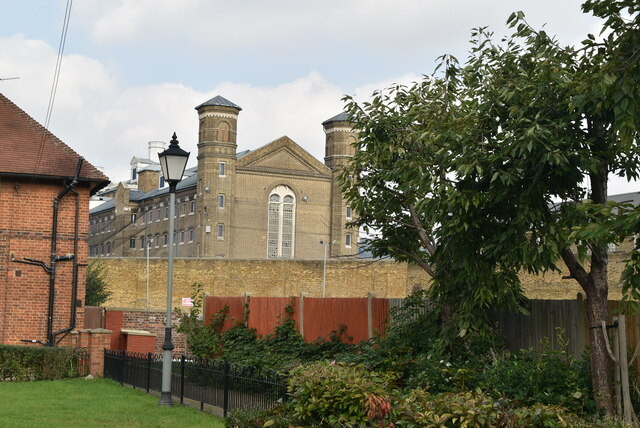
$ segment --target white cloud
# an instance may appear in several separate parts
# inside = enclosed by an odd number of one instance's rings
[[[167,142],[175,130],[183,147],[193,153],[191,164],[196,163],[198,120],[194,107],[216,95],[221,95],[244,108],[239,117],[238,150],[255,149],[286,134],[320,160],[324,155],[324,135],[320,122],[341,111],[343,91],[316,72],[277,86],[255,86],[230,82],[222,83],[207,93],[202,93],[182,84],[170,83],[122,88],[98,60],[77,55],[64,56],[50,130],[94,165],[104,167],[106,173],[114,180],[124,179],[128,174],[128,163],[133,155],[147,156],[147,141],[158,140]],[[56,56],[52,48],[44,43],[18,37],[0,38],[0,63],[20,76],[20,80],[3,82],[2,92],[34,118],[43,123]]]

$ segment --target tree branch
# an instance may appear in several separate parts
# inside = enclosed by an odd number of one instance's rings
[[[436,247],[433,240],[427,233],[422,224],[413,204],[409,203],[408,207],[413,223],[414,227],[418,233],[422,245],[426,248],[430,255],[434,254],[436,250]]]

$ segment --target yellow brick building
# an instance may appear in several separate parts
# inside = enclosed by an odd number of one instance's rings
[[[237,151],[237,123],[241,108],[223,97],[218,96],[196,107],[199,120],[197,167],[189,169],[177,187],[176,197],[175,240],[177,257],[229,259],[281,259],[300,260],[323,259],[326,245],[329,258],[353,257],[358,253],[357,230],[347,227],[352,215],[350,207],[343,198],[337,179],[341,169],[355,153],[352,145],[357,135],[343,113],[322,122],[326,138],[326,155],[323,164],[286,136],[271,142],[254,151]],[[101,196],[108,201],[91,210],[91,255],[95,257],[143,257],[148,249],[150,257],[165,257],[171,240],[168,235],[168,187],[164,186],[156,160],[134,158],[133,162],[143,161],[145,167],[131,172],[137,183],[136,191],[122,185]]]

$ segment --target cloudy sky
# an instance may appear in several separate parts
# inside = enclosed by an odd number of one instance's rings
[[[129,162],[134,155],[147,157],[147,141],[155,140],[168,141],[175,130],[183,147],[193,153],[190,164],[195,166],[197,117],[194,107],[218,94],[241,106],[238,129],[238,150],[255,149],[285,134],[322,161],[324,140],[321,122],[341,111],[344,93],[366,99],[372,91],[396,83],[409,83],[433,71],[436,58],[446,52],[465,59],[471,27],[488,26],[498,34],[506,32],[504,23],[512,11],[523,10],[531,24],[556,35],[562,44],[577,44],[588,32],[598,32],[599,21],[580,12],[580,0],[326,0],[322,1],[276,0],[221,1],[217,0],[75,0],[72,5],[61,74],[49,129],[114,180],[127,179]],[[0,91],[40,122],[44,124],[67,2],[63,0],[0,1],[0,79],[19,77],[15,80],[0,80]],[[638,190],[637,186],[616,182],[611,190],[616,193]]]

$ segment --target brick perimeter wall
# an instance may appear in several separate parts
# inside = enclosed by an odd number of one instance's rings
[[[117,350],[123,350],[124,339],[121,330],[126,329],[143,330],[155,335],[155,347],[154,352],[158,353],[162,353],[162,344],[164,341],[166,312],[163,310],[151,310],[147,312],[143,310],[131,309],[107,309],[105,315],[105,327],[112,331],[110,349]],[[177,333],[174,328],[172,335],[172,340],[175,347],[173,352],[177,355],[186,354],[186,338],[183,334]],[[178,319],[176,315],[172,312],[172,325],[177,325]],[[143,341],[152,339],[143,339],[137,338],[133,341]]]
[[[181,307],[181,298],[192,296],[192,285],[197,282],[203,283],[206,294],[214,296],[240,296],[246,293],[251,296],[262,297],[278,297],[299,296],[302,292],[308,297],[322,297],[323,261],[242,260],[196,259],[176,259],[174,266],[173,295],[173,307]],[[410,271],[406,264],[387,261],[372,262],[368,261],[328,260],[327,265],[326,293],[328,297],[366,297],[370,291],[380,298],[395,298],[404,297],[416,286],[426,286],[429,280],[424,272]],[[112,294],[105,307],[145,309],[146,297],[146,260],[142,258],[101,258],[106,275],[105,279]],[[167,263],[165,259],[150,259],[149,308],[162,310],[166,307]]]

